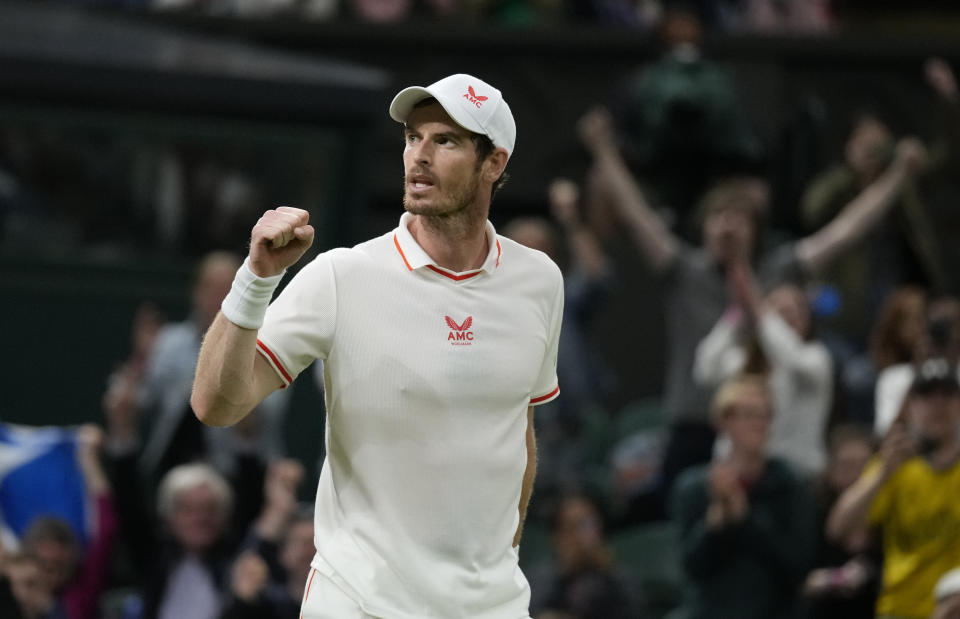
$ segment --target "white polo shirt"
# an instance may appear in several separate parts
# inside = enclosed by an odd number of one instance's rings
[[[558,393],[556,363],[563,302],[562,275],[548,256],[499,236],[488,221],[487,238],[492,240],[486,261],[480,269],[456,274],[435,265],[407,230],[411,217],[404,214],[397,230],[349,249],[334,249],[319,256],[299,272],[269,308],[257,347],[287,384],[317,357],[325,361],[327,455],[318,486],[315,522],[317,554],[312,565],[347,586],[366,613],[391,619],[516,619],[528,617],[529,588],[511,543],[519,522],[518,506],[527,459],[525,440],[527,407],[552,400]]]

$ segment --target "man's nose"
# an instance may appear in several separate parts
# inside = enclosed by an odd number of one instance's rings
[[[420,164],[429,164],[432,159],[433,149],[431,144],[427,141],[420,141],[412,146],[412,154],[414,161]]]

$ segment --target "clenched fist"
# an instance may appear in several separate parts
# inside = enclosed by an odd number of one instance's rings
[[[249,262],[250,269],[259,277],[268,277],[277,275],[298,261],[312,244],[314,236],[314,229],[309,223],[309,214],[306,210],[289,207],[278,207],[277,209],[266,211],[253,228],[251,236]]]

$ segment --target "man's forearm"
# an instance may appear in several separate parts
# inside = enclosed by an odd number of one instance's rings
[[[831,539],[842,542],[854,531],[867,523],[867,519],[872,502],[885,481],[882,466],[866,472],[842,494],[829,514],[826,524],[827,534]]]
[[[676,241],[672,233],[647,202],[645,196],[617,151],[612,147],[598,149],[595,153],[596,165],[600,167],[603,179],[608,182],[604,189],[622,219],[628,226],[637,246],[656,271],[666,266],[676,253]]]
[[[837,255],[862,238],[889,211],[911,174],[908,166],[899,162],[894,162],[878,179],[864,189],[854,200],[847,204],[837,217],[818,232],[800,241],[798,248],[798,256],[801,263],[807,270],[815,270],[825,265]]]
[[[254,395],[255,389],[254,363],[256,355],[257,330],[240,328],[225,318],[222,313],[218,313],[214,321],[206,333],[199,356],[191,398],[191,405],[199,420],[210,426],[226,426],[234,424],[244,417],[258,402]]]
[[[513,544],[514,547],[519,546],[527,511],[533,490],[534,482],[536,477],[537,461],[537,453],[535,436],[533,427],[532,412],[532,406],[528,412],[528,426],[526,434],[527,458],[526,468],[523,476],[519,506],[519,521],[517,530],[514,537]]]

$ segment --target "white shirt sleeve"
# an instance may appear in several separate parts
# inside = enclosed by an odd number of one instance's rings
[[[832,382],[832,361],[825,347],[817,343],[804,342],[778,313],[772,310],[766,310],[760,316],[758,333],[763,351],[775,366],[789,369],[809,382],[818,385],[826,385]]]
[[[274,368],[287,385],[315,359],[326,359],[332,346],[336,326],[337,306],[337,290],[333,263],[329,253],[323,253],[301,270],[270,305],[258,335],[258,350]]]
[[[536,384],[531,396],[530,404],[535,406],[555,399],[559,393],[559,385],[556,370],[564,300],[563,281],[557,270],[557,283],[556,290],[552,304],[547,346]]]
[[[875,392],[875,402],[874,431],[877,436],[883,437],[900,413],[902,407],[914,378],[915,373],[912,364],[905,363],[888,367],[881,371],[876,383]]]
[[[694,379],[697,384],[706,387],[716,387],[739,372],[743,367],[746,361],[746,356],[742,346],[739,341],[739,325],[737,320],[725,314],[714,326],[710,332],[698,345],[696,349],[693,372]]]

